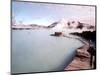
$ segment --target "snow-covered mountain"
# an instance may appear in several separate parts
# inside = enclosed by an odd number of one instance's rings
[[[63,18],[64,19],[62,19],[57,22],[55,22],[48,26],[49,29],[50,27],[52,31],[57,32],[67,32],[68,33],[73,32],[77,32],[90,31],[94,31],[95,29],[95,25],[91,25],[87,23],[84,23],[78,20],[73,19],[75,20],[71,19],[67,19],[67,20]]]
[[[25,25],[21,24],[17,25],[16,24],[12,25],[12,29],[41,29],[42,28],[49,29],[53,32],[63,32],[67,33],[76,32],[80,32],[80,33],[84,31],[94,31],[95,29],[95,25],[88,24],[90,23],[88,22],[83,22],[82,20],[76,19],[66,19],[64,18],[60,20],[52,23],[51,25],[47,26],[35,24],[31,24]]]

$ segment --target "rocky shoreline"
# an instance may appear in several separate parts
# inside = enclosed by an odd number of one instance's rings
[[[76,50],[76,55],[74,59],[64,70],[68,70],[66,71],[71,70],[71,71],[74,70],[80,70],[95,69],[96,67],[96,57],[95,59],[96,55],[96,49],[95,51],[96,43],[96,31],[91,32],[89,31],[85,31],[87,32],[77,33],[71,33],[71,35],[78,36],[78,38],[76,38],[69,36],[62,34],[64,33],[58,32],[56,32],[52,35],[55,36],[59,36],[57,37],[61,36],[69,38],[76,39],[80,41],[85,45],[81,47]]]
[[[70,71],[71,70],[72,71],[72,70],[87,70],[87,69],[96,69],[96,59],[95,56],[96,56],[96,51],[94,52],[95,53],[95,55],[93,55],[93,53],[91,55],[92,49],[90,48],[91,46],[90,46],[90,43],[89,40],[91,40],[92,41],[92,45],[94,45],[92,48],[96,49],[94,47],[95,47],[95,44],[93,44],[93,41],[94,43],[96,42],[96,36],[95,36],[96,35],[96,31],[93,31],[93,32],[73,33],[74,35],[76,35],[80,37],[80,36],[86,39],[85,41],[88,43],[84,44],[85,45],[77,49],[77,52],[76,55],[74,59],[65,69],[65,70]],[[93,58],[90,58],[94,56],[94,61]],[[88,50],[90,50],[90,54]],[[90,65],[93,64],[93,66]],[[87,36],[88,34],[89,36]],[[93,62],[91,62],[93,60]],[[87,40],[87,39],[89,39]],[[85,42],[83,41],[83,42]],[[87,34],[87,35],[86,35]],[[85,35],[86,35],[86,36]],[[82,41],[82,40],[81,40]],[[95,64],[94,64],[95,63]]]

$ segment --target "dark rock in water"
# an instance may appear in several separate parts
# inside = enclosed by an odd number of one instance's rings
[[[62,32],[56,32],[53,34],[50,35],[52,36],[58,36],[62,35]]]

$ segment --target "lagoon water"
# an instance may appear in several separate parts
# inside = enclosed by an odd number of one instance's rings
[[[84,45],[79,41],[75,39],[63,37],[61,36],[62,37],[50,36],[50,34],[51,34],[49,30],[12,30],[12,53],[11,68],[11,72],[14,73],[24,73],[35,72],[39,72],[56,71],[63,71],[66,66],[72,61],[75,55],[76,51],[76,49]]]

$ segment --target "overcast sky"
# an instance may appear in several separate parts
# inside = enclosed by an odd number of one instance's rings
[[[20,20],[21,22],[22,20],[23,24],[36,24],[45,25],[49,25],[54,22],[57,21],[58,21],[63,18],[68,18],[66,19],[70,18],[74,18],[72,17],[83,19],[89,21],[90,21],[94,20],[95,16],[95,7],[91,6],[87,6],[71,5],[66,5],[50,4],[39,3],[23,2],[15,2],[15,0],[12,4],[12,14],[16,21],[17,24]]]

